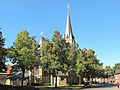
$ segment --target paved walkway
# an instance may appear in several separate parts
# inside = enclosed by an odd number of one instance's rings
[[[120,90],[120,88],[118,88],[115,86],[113,87],[106,87],[94,88],[90,88],[80,89],[83,90]]]

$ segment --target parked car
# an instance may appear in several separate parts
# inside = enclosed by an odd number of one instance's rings
[[[90,87],[88,88],[92,87],[91,83],[89,82],[85,82],[84,85],[85,88]]]

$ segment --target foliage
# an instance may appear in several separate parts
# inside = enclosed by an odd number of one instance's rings
[[[5,38],[3,38],[2,33],[0,30],[0,72],[7,70],[6,69],[6,65],[5,65],[7,53],[6,51],[8,51],[4,48],[5,42]]]
[[[40,51],[42,56],[41,60],[43,69],[49,72],[49,71],[53,71],[50,73],[54,74],[53,70],[54,71],[55,70],[59,71],[59,70],[65,73],[66,71],[67,73],[67,64],[66,60],[67,60],[66,52],[67,48],[66,50],[67,44],[66,45],[65,41],[62,37],[58,31],[55,31],[53,36],[52,41],[50,41],[47,39],[45,40],[44,45],[41,49]]]
[[[77,66],[76,71],[77,75],[79,76],[83,75],[83,74],[86,69],[85,65],[87,64],[86,58],[87,60],[86,55],[87,55],[86,50],[82,49],[84,50],[80,50],[77,56],[77,59],[76,68]]]
[[[42,56],[41,60],[42,64],[42,68],[52,74],[52,75],[57,77],[57,76],[58,72],[59,71],[60,71],[65,74],[67,73],[68,69],[68,64],[67,66],[68,62],[67,58],[68,56],[68,49],[69,43],[66,43],[65,38],[64,40],[58,31],[55,31],[52,38],[52,41],[48,41],[50,40],[46,39],[43,46],[40,51],[41,55],[42,55],[41,58]],[[57,80],[57,79],[56,77],[56,82]]]
[[[120,63],[116,63],[113,68],[113,72],[115,75],[115,70],[119,70],[120,68]]]
[[[95,54],[95,51],[91,49],[88,50],[84,48],[85,49],[82,49],[80,50],[77,58],[77,62],[76,67],[77,67],[76,72],[78,76],[82,76],[87,78],[88,81],[90,78],[101,77],[99,76],[103,73],[101,73],[102,69],[102,65],[104,64],[100,63]]]
[[[78,44],[71,44],[65,40],[62,36],[59,31],[55,31],[54,33],[51,41],[46,38],[44,42],[44,44],[40,49],[38,52],[38,44],[35,40],[35,36],[31,37],[30,37],[28,32],[27,31],[23,31],[19,34],[18,34],[15,42],[13,46],[8,50],[9,56],[10,57],[13,64],[15,64],[15,68],[22,70],[23,74],[23,79],[24,77],[24,72],[27,68],[27,70],[31,70],[35,67],[39,66],[40,65],[44,71],[48,71],[47,72],[55,77],[58,75],[58,71],[65,74],[67,73],[71,76],[77,75],[78,77],[82,76],[88,79],[89,80],[90,78],[94,78],[103,76],[103,63],[100,63],[100,60],[97,59],[97,55],[95,55],[95,51],[91,49],[87,50],[86,48],[82,49],[78,49]],[[108,75],[110,74],[106,72],[110,71],[106,69],[104,71]],[[57,78],[56,77],[56,82],[57,82]]]
[[[76,63],[78,52],[78,44],[76,43],[77,44],[73,44],[69,45],[68,50],[67,54],[68,53],[67,61],[68,59],[68,65],[67,63],[68,67],[68,74],[69,72],[70,76],[74,76],[76,71],[76,67],[77,69],[76,65],[77,61]]]
[[[111,67],[110,66],[106,66],[105,65],[104,72],[106,78],[113,75],[113,71]]]
[[[58,31],[55,31],[51,41],[50,41],[47,39],[46,38],[43,46],[40,51],[41,55],[42,59],[41,57],[42,68],[46,71],[55,76],[57,75],[58,71],[60,71],[65,74],[68,73],[69,73],[70,76],[74,76],[76,74],[77,76],[81,76],[85,77],[89,80],[90,78],[101,77],[102,75],[103,67],[103,63],[100,63],[100,60],[97,59],[97,55],[95,55],[95,51],[91,49],[87,50],[88,49],[82,49],[78,50],[78,45],[77,43],[75,44],[66,43],[65,38],[64,40]]]
[[[101,71],[103,67],[102,68],[102,63],[98,62],[101,61],[97,59],[97,55],[95,55],[95,51],[91,49],[89,50],[88,51],[88,60],[90,64],[89,65],[90,69],[89,67],[90,71],[89,69],[90,72],[89,73],[91,78],[99,77]]]
[[[10,57],[13,64],[14,64],[16,65],[14,66],[20,70],[22,70],[23,74],[23,79],[24,77],[24,75],[25,69],[30,70],[32,70],[34,67],[39,65],[39,61],[38,50],[38,44],[35,40],[35,36],[31,37],[29,37],[29,33],[28,32],[24,30],[25,31],[20,32],[20,34],[18,34],[14,44],[9,50],[9,57]]]

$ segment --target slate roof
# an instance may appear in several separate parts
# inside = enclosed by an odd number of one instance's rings
[[[12,78],[13,79],[18,78],[22,78],[22,71],[20,71],[16,73],[8,76],[7,78]],[[29,77],[29,71],[26,71],[25,74],[25,78]]]

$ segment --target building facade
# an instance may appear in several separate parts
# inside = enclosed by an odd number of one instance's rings
[[[46,83],[50,83],[52,85],[56,84],[55,83],[55,77],[53,77],[53,76],[46,73],[45,73],[43,69],[39,66],[39,68],[34,70],[34,83],[38,83],[41,84]],[[70,83],[74,84],[78,83],[78,77],[70,77],[68,73],[65,74],[60,71],[58,71],[57,80],[57,85],[66,85]],[[63,38],[65,38],[66,42],[69,42],[71,44],[75,44],[75,39],[73,35],[71,23],[70,18],[69,9],[69,5],[68,7],[67,22],[66,23],[65,34],[63,34]],[[44,39],[42,36],[39,42],[39,47],[38,49],[39,51],[44,44],[45,37]]]
[[[12,66],[11,65],[7,65],[7,71],[1,72],[0,73],[0,84],[9,84],[9,81],[7,82],[6,83],[7,77],[10,73],[10,71]]]
[[[39,66],[37,69],[36,67],[31,71],[33,72],[27,71],[26,70],[25,76],[24,85],[26,85],[30,83],[31,84],[33,83],[41,85],[45,83],[48,83],[52,85],[55,85],[55,77],[51,75],[50,75],[46,72]],[[74,84],[78,83],[78,77],[70,77],[69,73],[67,73],[65,74],[60,71],[58,71],[57,78],[57,85],[66,85],[70,83]],[[71,44],[75,44],[75,39],[73,35],[71,23],[70,18],[69,10],[69,6],[68,5],[68,9],[67,20],[66,25],[65,34],[63,34],[63,38],[65,38],[66,42],[69,42]],[[9,83],[6,83],[10,85],[12,84],[21,85],[21,83],[20,83],[22,79],[22,72],[17,72],[16,74],[9,77],[8,76],[7,82]],[[39,45],[39,46],[38,50],[42,49],[41,48],[44,44],[45,38],[43,37],[42,36],[39,42],[38,41]]]

